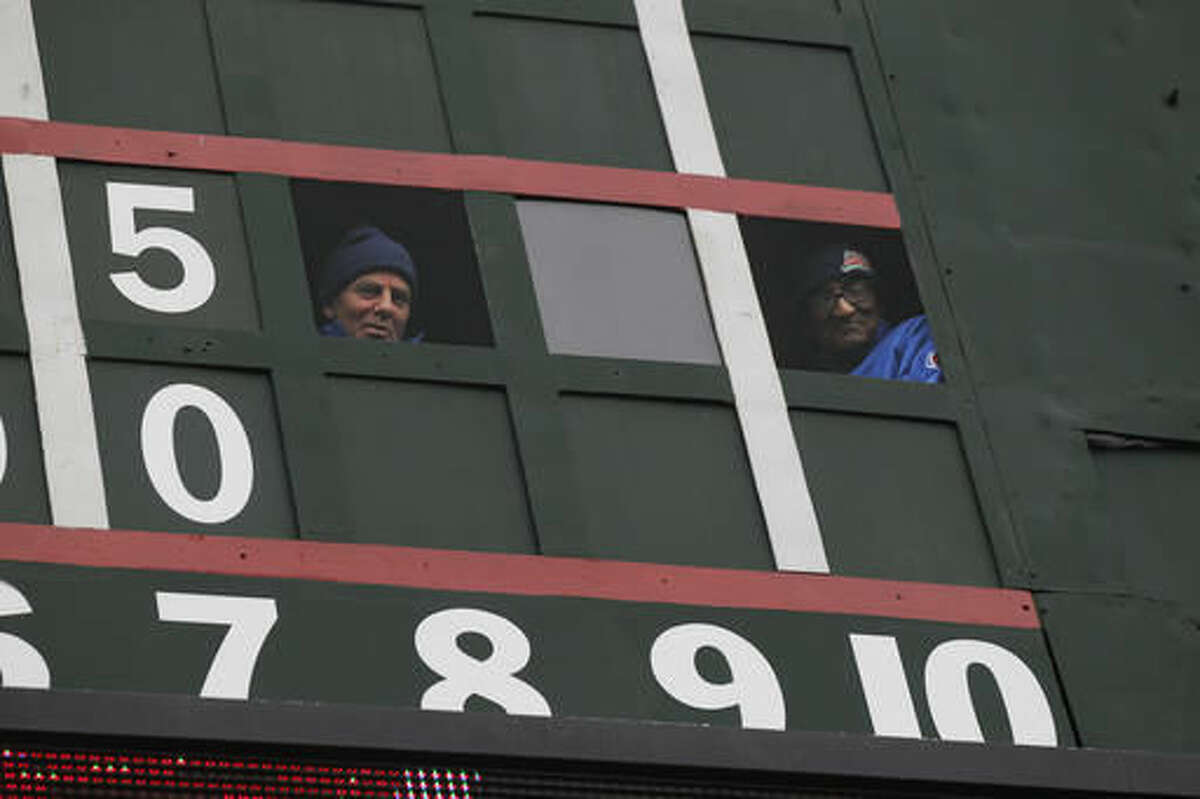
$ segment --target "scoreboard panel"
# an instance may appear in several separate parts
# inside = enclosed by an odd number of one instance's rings
[[[929,161],[978,167],[954,145],[917,157],[909,133],[962,110],[949,100],[914,121],[892,65],[905,62],[879,25],[909,30],[870,0],[759,0],[751,7],[718,0],[441,0],[437,2],[0,0],[0,616],[0,714],[20,751],[67,752],[83,732],[110,755],[137,735],[187,744],[194,730],[114,714],[108,727],[85,719],[94,705],[202,709],[221,699],[249,714],[194,731],[229,743],[342,746],[335,736],[253,732],[292,704],[313,711],[305,729],[368,709],[402,720],[450,711],[463,726],[429,751],[588,761],[604,745],[569,743],[576,719],[605,735],[680,726],[718,747],[720,729],[812,742],[846,736],[874,753],[910,743],[947,751],[946,768],[913,778],[898,755],[879,755],[883,784],[813,786],[884,791],[909,778],[950,786],[965,741],[991,753],[1053,749],[1029,771],[1083,768],[1068,750],[1096,745],[1190,747],[1195,594],[1178,504],[1195,464],[1190,395],[1144,386],[1151,412],[1118,391],[1065,391],[1051,375],[1003,375],[1006,350],[991,311],[975,315],[989,285],[1000,305],[1025,279],[962,256],[962,208],[928,194]],[[870,344],[921,329],[928,346],[910,362],[938,384],[862,377],[835,357],[824,320],[845,308],[876,313]],[[1078,317],[1037,312],[1007,334],[1047,363]],[[484,729],[499,716],[546,734],[543,752],[518,751]],[[1144,261],[1173,274],[1171,318],[1189,318],[1190,273],[1155,252]],[[350,293],[362,278],[392,307],[358,328]],[[1164,765],[1168,777],[1113,788],[1189,793],[1187,758]],[[352,746],[425,752],[380,726]],[[672,761],[694,791],[706,759],[685,753]],[[737,745],[730,770],[773,770]],[[1136,645],[1116,657],[1107,622]],[[1077,774],[1041,787],[1098,786]],[[1069,242],[1020,246],[1075,255]],[[962,18],[943,19],[954,53]],[[812,256],[836,249],[835,274]],[[775,752],[780,774],[805,769]],[[1059,291],[1039,272],[1038,296]],[[0,758],[5,780],[26,779]]]

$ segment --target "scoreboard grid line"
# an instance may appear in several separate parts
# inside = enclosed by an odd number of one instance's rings
[[[752,571],[534,555],[518,555],[392,546],[131,531],[84,530],[28,524],[0,523],[0,561],[268,578],[528,596],[569,597],[698,606],[866,616],[1040,630],[1040,621],[1030,592],[1020,590],[770,571]]]
[[[170,132],[4,117],[0,117],[0,152],[128,165],[265,174],[336,181],[480,191],[682,209],[686,208],[899,230],[900,218],[893,196],[887,193],[670,172],[488,156],[376,149],[258,138]]]

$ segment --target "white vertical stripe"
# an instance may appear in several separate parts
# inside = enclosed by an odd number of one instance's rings
[[[56,163],[51,157],[5,154],[2,159],[12,231],[30,347],[30,357],[52,520],[55,525],[107,528],[108,520],[85,357],[86,351],[77,305]],[[47,119],[48,113],[30,0],[0,0],[0,115]]]
[[[731,381],[735,402],[777,569],[828,573],[829,568],[817,520],[792,429],[736,217],[732,214],[688,209],[688,215],[717,336]],[[686,24],[681,0],[634,0],[642,42],[648,61],[672,155],[678,171],[719,176],[725,174]]]

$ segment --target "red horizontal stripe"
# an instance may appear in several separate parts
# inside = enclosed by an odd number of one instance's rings
[[[840,614],[1033,629],[1041,627],[1031,596],[1027,591],[777,572],[758,572],[584,559],[483,553],[384,546],[140,532],[84,530],[2,522],[0,526],[0,560],[97,567],[203,573],[530,596],[560,596],[715,607]]]
[[[901,226],[898,212],[891,194],[688,174],[485,156],[398,151],[251,138],[142,130],[0,117],[0,151],[112,163],[269,174],[342,181],[482,191],[676,208],[688,208],[896,229]]]

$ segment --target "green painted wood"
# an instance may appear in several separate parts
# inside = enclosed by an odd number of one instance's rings
[[[1157,602],[1129,597],[1047,592],[1036,595],[1048,642],[1082,746],[1194,753],[1200,750],[1200,722],[1194,709],[1200,704],[1200,692],[1195,677],[1200,671],[1200,632],[1197,627],[1197,607]]]
[[[306,279],[287,179],[254,175],[239,175],[237,179],[257,281],[261,288],[261,314],[272,341],[272,383],[288,474],[292,485],[297,524],[302,538],[342,539],[349,538],[351,525],[340,472],[329,464],[327,454],[334,444],[326,425],[313,423],[331,416],[331,404],[322,374],[311,355],[317,338],[309,308]]]
[[[1037,631],[864,617],[554,597],[517,596],[311,582],[6,563],[4,577],[25,592],[36,612],[5,621],[5,627],[37,647],[48,658],[58,689],[181,694],[197,694],[225,626],[162,622],[154,616],[154,592],[167,591],[275,599],[279,616],[256,661],[249,692],[252,700],[417,707],[426,690],[443,677],[424,663],[414,647],[414,632],[421,622],[440,610],[468,608],[498,615],[516,627],[528,641],[531,657],[514,675],[543,697],[555,718],[619,718],[637,722],[741,726],[737,707],[706,710],[687,706],[664,691],[651,670],[649,653],[656,639],[669,628],[685,624],[717,625],[749,642],[768,663],[784,700],[787,729],[871,735],[871,726],[849,642],[850,633],[894,636],[925,737],[937,739],[926,709],[922,679],[923,666],[933,648],[954,639],[982,640],[1007,649],[1026,663],[1046,693],[1061,742],[1074,742],[1043,637]],[[1011,742],[1011,732],[993,683],[984,672],[968,679],[984,739],[997,745]],[[707,646],[693,660],[704,680],[719,684],[730,681],[727,660]],[[456,644],[474,659],[486,660],[488,643],[478,633],[465,633]],[[465,700],[465,712],[501,712],[497,702],[476,694]],[[484,687],[463,675],[468,687]]]
[[[980,407],[979,387],[980,375],[968,354],[974,352],[975,318],[963,315],[953,301],[955,273],[964,264],[950,259],[935,235],[942,232],[921,188],[929,176],[920,173],[905,138],[893,90],[897,76],[881,62],[881,42],[873,7],[858,0],[840,3],[848,42],[855,54],[855,64],[876,137],[904,225],[906,250],[948,379],[946,387],[959,423],[959,432],[998,568],[1005,586],[1029,586],[1031,579],[1029,556],[1017,531],[1018,522],[1009,503],[1011,496]],[[1019,330],[1020,319],[1008,321]]]
[[[666,170],[673,167],[639,36],[633,29],[497,16],[477,17],[478,39],[483,44],[490,104],[501,154],[517,157]]]
[[[864,104],[851,54],[846,49],[788,44],[733,37],[692,34],[692,42],[727,174],[736,177],[886,192],[888,186]]]
[[[290,539],[296,535],[291,492],[282,458],[279,428],[271,389],[265,375],[236,371],[92,361],[89,370],[110,522],[116,528],[192,533],[245,535]],[[229,521],[213,524],[201,523],[182,517],[165,504],[150,482],[142,455],[141,424],[145,407],[153,395],[164,386],[179,383],[199,385],[221,396],[237,415],[249,439],[254,463],[254,489],[244,510]],[[213,427],[198,410],[185,408],[177,415],[174,433],[176,460],[185,486],[196,498],[207,499],[216,494],[222,475]]]
[[[141,324],[150,329],[181,327],[251,331],[259,328],[260,322],[239,201],[232,176],[217,173],[123,167],[63,161],[59,169],[65,215],[81,316],[85,321],[98,320]],[[192,189],[195,213],[146,209],[134,210],[134,228],[139,231],[151,227],[168,227],[192,237],[209,255],[217,278],[212,296],[196,310],[183,313],[162,313],[134,304],[119,292],[109,277],[112,273],[134,270],[144,282],[161,289],[175,288],[184,276],[178,255],[156,246],[135,257],[114,254],[105,184],[112,182]]]
[[[590,0],[586,3],[564,3],[559,0],[472,0],[478,14],[535,18],[616,26],[635,27],[637,22],[634,8],[631,0]]]
[[[0,356],[0,423],[3,427],[4,448],[3,452],[5,465],[0,475],[0,518],[6,521],[50,523],[50,515],[47,492],[45,484],[38,420],[34,402],[33,386],[27,358],[5,354]]]
[[[2,174],[0,174],[0,350],[27,351],[27,338],[20,298],[18,276],[9,217],[7,195]]]
[[[83,0],[36,0],[33,7],[51,119],[74,122],[207,133],[225,133],[219,89],[215,78],[202,0],[170,0],[148,3],[143,0],[116,0],[100,3]]]
[[[475,240],[484,288],[493,319],[497,348],[503,353],[506,374],[509,379],[507,399],[536,534],[539,554],[587,556],[586,520],[578,503],[578,481],[567,443],[565,423],[557,403],[555,372],[550,363],[513,198],[507,196],[470,192],[466,196],[466,206]]]
[[[1200,536],[1197,531],[1193,492],[1200,483],[1200,448],[1168,442],[1135,442],[1117,440],[1102,447],[1093,445],[1091,453],[1101,494],[1101,506],[1108,525],[1100,529],[1098,545],[1111,550],[1121,570],[1121,583],[1138,597],[1179,602],[1200,608],[1200,582],[1196,578],[1196,566],[1200,561]]]
[[[495,152],[498,148],[494,123],[490,111],[487,83],[486,64],[482,56],[484,46],[473,14],[474,0],[447,0],[428,4],[424,8],[424,20],[442,102],[445,109],[448,129],[454,152],[481,153]]]
[[[733,409],[717,405],[610,397],[564,395],[561,402],[580,485],[593,556],[617,559],[740,568],[770,569],[773,565],[765,529]]]
[[[844,44],[845,36],[841,14],[842,0],[805,0],[799,3],[792,0],[757,0],[751,4],[732,2],[728,0],[683,0],[689,29],[693,33],[725,35],[775,41],[788,41],[807,44],[836,46]]]
[[[355,4],[303,3],[292,0],[258,0],[254,2],[210,0],[208,8],[231,133],[363,146],[442,151],[449,149],[449,139],[421,12],[416,9]]]
[[[536,551],[504,394],[496,390],[406,382],[337,378],[330,385],[335,449],[326,458],[340,460],[356,542],[531,553]]]
[[[791,417],[834,574],[990,586],[998,585],[996,570],[958,438],[952,425],[823,412],[793,411]]]

